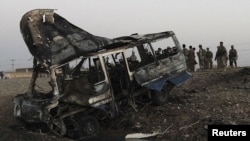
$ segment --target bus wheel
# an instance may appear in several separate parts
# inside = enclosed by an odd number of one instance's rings
[[[79,119],[79,132],[80,138],[84,137],[93,136],[99,134],[99,123],[97,119],[93,116],[85,116]]]
[[[152,91],[151,94],[152,99],[153,103],[159,106],[166,104],[166,103],[168,100],[170,93],[171,90],[173,89],[174,85],[170,84],[166,84],[161,91]]]

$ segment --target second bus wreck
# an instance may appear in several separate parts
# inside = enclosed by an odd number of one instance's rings
[[[102,119],[98,113],[106,113],[101,116],[114,117],[123,111],[130,107],[137,111],[137,104],[141,99],[141,97],[146,97],[157,105],[162,105],[166,103],[169,95],[174,87],[180,85],[192,76],[187,71],[185,60],[180,44],[173,31],[169,31],[142,35],[136,34],[110,39],[93,35],[79,28],[57,14],[51,9],[36,9],[28,12],[23,16],[20,25],[21,31],[25,42],[30,52],[34,57],[34,72],[27,93],[21,94],[14,98],[14,115],[17,117],[29,122],[45,122],[51,130],[57,134],[74,138],[98,134],[99,130],[98,120]],[[36,81],[39,72],[48,72],[50,78],[51,92],[47,93],[42,93],[35,89]],[[72,68],[72,62],[78,62]]]

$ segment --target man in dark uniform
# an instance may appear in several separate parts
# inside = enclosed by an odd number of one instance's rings
[[[187,49],[185,44],[181,45],[183,46],[183,51],[185,58],[187,68],[189,66],[188,62],[189,64],[189,59],[188,61],[189,57],[189,50]]]
[[[205,58],[206,62],[206,66],[209,67],[206,69],[211,70],[212,69],[213,63],[213,53],[208,49],[210,48],[207,48],[206,55],[206,60]]]
[[[191,47],[193,46],[189,46],[189,52],[188,59],[189,57],[188,62],[188,67],[191,72],[194,72],[195,70],[195,52],[193,48]]]
[[[231,45],[231,48],[229,52],[229,58],[230,66],[232,69],[235,65],[235,69],[237,67],[237,63],[238,55],[236,49],[234,49],[234,45]]]

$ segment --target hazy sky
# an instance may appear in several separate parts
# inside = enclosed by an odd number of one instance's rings
[[[240,66],[249,66],[248,57],[250,53],[250,0],[39,0],[2,0],[0,3],[0,15],[1,19],[0,26],[0,40],[1,44],[0,59],[0,70],[12,70],[12,59],[14,59],[14,68],[27,67],[32,67],[32,57],[22,38],[19,27],[19,23],[22,16],[29,10],[40,8],[46,8],[57,9],[55,12],[68,20],[75,25],[95,35],[111,38],[138,33],[140,34],[167,31],[171,30],[175,32],[181,44],[191,45],[196,47],[201,43],[204,48],[209,47],[215,54],[216,48],[222,40],[228,51],[233,43],[239,54],[239,58],[238,62]]]

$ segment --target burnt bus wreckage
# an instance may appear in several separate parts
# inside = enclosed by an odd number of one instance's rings
[[[26,13],[22,18],[20,24],[21,32],[24,40],[30,52],[34,57],[33,73],[27,93],[17,95],[14,99],[14,116],[27,122],[34,123],[39,122],[46,123],[51,130],[58,135],[67,136],[74,138],[98,134],[99,130],[99,124],[98,120],[103,116],[115,117],[128,108],[138,111],[137,103],[143,98],[140,97],[146,97],[151,101],[157,105],[162,105],[167,102],[168,96],[173,88],[180,85],[192,76],[187,70],[183,52],[177,39],[173,31],[169,31],[142,35],[136,34],[110,39],[93,35],[75,26],[59,15],[55,13],[53,9],[35,9]],[[40,92],[35,89],[37,77],[40,72],[48,72],[50,79],[51,92],[46,93]],[[73,68],[69,65],[72,61],[77,62],[78,62]],[[130,57],[133,52],[136,57]]]

